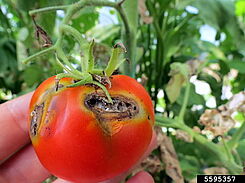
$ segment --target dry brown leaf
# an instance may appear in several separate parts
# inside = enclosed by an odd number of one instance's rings
[[[166,173],[166,174],[172,178],[174,182],[179,183],[183,183],[184,181],[182,174],[182,173],[178,159],[178,158],[173,145],[171,139],[166,136],[162,131],[160,127],[158,127],[154,129],[156,129],[158,145],[159,145],[161,153],[161,158],[165,165]]]
[[[186,132],[182,130],[178,130],[180,129],[176,130],[176,134],[175,134],[177,139],[183,140],[183,141],[191,143],[193,142],[193,139],[191,135],[190,135]]]
[[[225,106],[227,111],[231,111],[229,112],[231,113],[236,111],[245,112],[245,91],[243,91],[233,96]]]
[[[143,86],[146,86],[148,79],[148,77],[147,76],[143,74],[140,79],[142,79],[138,82]]]
[[[195,59],[191,59],[193,60],[189,60],[186,62],[189,68],[190,74],[191,75],[192,75],[196,74],[197,71],[200,66],[203,62],[201,60]]]
[[[150,15],[149,17],[149,13],[146,7],[145,0],[138,0],[138,10],[140,14],[141,18],[142,19],[144,23],[148,24],[152,23],[153,19]]]
[[[211,76],[215,79],[216,79],[217,82],[220,82],[221,80],[220,76],[218,75],[220,74],[218,74],[213,70],[210,68],[206,67],[202,69],[202,72],[204,72]]]
[[[153,174],[156,173],[160,172],[163,168],[163,163],[162,165],[161,161],[158,156],[152,154],[150,155],[146,158],[146,159],[142,161],[140,165],[135,169],[134,170],[132,173],[132,174],[136,174],[138,172],[143,170],[147,170],[149,172]]]
[[[201,116],[199,120],[199,123],[205,126],[203,133],[205,133],[205,131],[210,131],[212,132],[214,136],[223,135],[227,132],[232,128],[234,127],[235,123],[235,122],[231,117],[230,115],[225,115],[216,109],[211,110],[209,109],[207,110],[205,110],[205,111]]]
[[[204,174],[209,175],[225,175],[229,174],[229,173],[227,169],[223,167],[209,167],[211,168],[207,168],[203,170]]]
[[[242,91],[231,98],[228,103],[219,107],[217,108],[219,109],[205,110],[205,111],[201,116],[199,120],[199,123],[205,126],[205,128],[202,132],[205,134],[207,131],[211,131],[213,133],[214,137],[220,135],[222,135],[227,132],[232,128],[234,127],[235,123],[234,119],[231,117],[233,113],[239,111],[244,113],[245,111],[245,92],[243,91]]]

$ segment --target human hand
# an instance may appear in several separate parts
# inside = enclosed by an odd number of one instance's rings
[[[27,123],[28,113],[28,108],[32,93],[30,93],[0,105],[0,183],[39,183],[41,182],[50,176],[50,174],[41,164],[38,159],[30,142],[28,131]],[[140,172],[134,176],[127,181],[127,183],[154,183],[154,181],[150,174],[146,172]],[[130,172],[131,169],[120,175],[109,180],[102,182],[105,183],[117,183],[124,179]],[[147,151],[142,158],[143,159],[155,148],[156,144],[156,138],[155,133]],[[68,183],[70,182],[60,179],[58,179],[53,182],[56,183]]]

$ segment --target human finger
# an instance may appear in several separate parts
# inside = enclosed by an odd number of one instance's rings
[[[32,146],[28,145],[22,149],[17,153],[14,155],[0,166],[0,182],[19,183],[39,183],[41,182],[50,176],[50,174],[41,164],[36,155]]]
[[[140,172],[139,172],[134,176],[129,179],[126,183],[154,183],[154,179],[153,178],[148,172],[142,171]]]
[[[28,143],[30,142],[28,134],[27,122],[28,114],[28,108],[32,93],[30,93],[23,96],[17,98],[13,100],[7,102],[0,105],[0,116],[1,114],[0,123],[0,163],[2,162],[11,155],[17,151],[22,147]]]

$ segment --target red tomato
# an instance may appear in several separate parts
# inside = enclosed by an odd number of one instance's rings
[[[50,78],[45,81],[38,87],[33,96],[30,105],[30,118],[29,122],[30,130],[30,136],[35,150],[41,162],[50,172],[58,177],[75,182],[82,182],[91,183],[103,181],[111,178],[125,171],[137,163],[146,150],[151,140],[152,134],[152,128],[154,121],[154,114],[152,102],[149,96],[143,87],[135,80],[127,76],[121,75],[115,75],[110,78],[112,86],[108,90],[113,101],[113,104],[109,104],[102,90],[91,85],[87,85],[71,88],[62,87],[75,82],[70,78],[65,78],[60,80],[58,89],[55,86],[55,76]]]

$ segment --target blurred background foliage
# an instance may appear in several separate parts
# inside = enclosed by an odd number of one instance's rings
[[[131,75],[143,83],[153,99],[156,111],[170,117],[177,115],[183,102],[185,87],[186,65],[191,69],[191,80],[190,95],[185,116],[185,120],[190,127],[199,126],[198,120],[206,109],[215,108],[226,103],[234,94],[244,91],[245,85],[245,0],[240,0],[138,0],[138,16],[136,24],[129,24],[135,31],[136,46],[134,51],[135,57],[129,62],[134,69],[128,70],[126,66],[121,68],[121,72]],[[43,49],[35,35],[35,27],[32,19],[28,14],[29,10],[50,6],[74,3],[77,0],[0,0],[0,103],[33,90],[45,79],[62,71],[62,69],[57,65],[53,54],[41,57],[36,61],[28,65],[21,64],[23,59]],[[123,41],[122,30],[122,22],[116,11],[110,8],[90,7],[82,10],[76,14],[70,24],[81,32],[87,40],[95,39],[96,43],[94,53],[98,65],[104,65],[108,60],[111,48],[116,42]],[[196,143],[188,143],[175,138],[170,129],[166,129],[167,135],[171,137],[178,156],[185,180],[189,181],[193,179],[197,173],[203,173],[203,169],[215,165],[212,157],[207,153],[202,153],[203,149]],[[63,11],[49,13],[37,14],[35,20],[48,34],[54,43],[57,37],[58,27],[64,15]],[[79,46],[67,35],[64,41],[64,48],[70,59],[75,64],[79,59]],[[245,137],[243,137],[237,150],[243,162],[245,161]],[[163,170],[154,174],[156,182],[168,181]],[[244,114],[238,113],[235,119],[238,124],[244,122]],[[232,135],[237,128],[233,128],[227,135]]]

